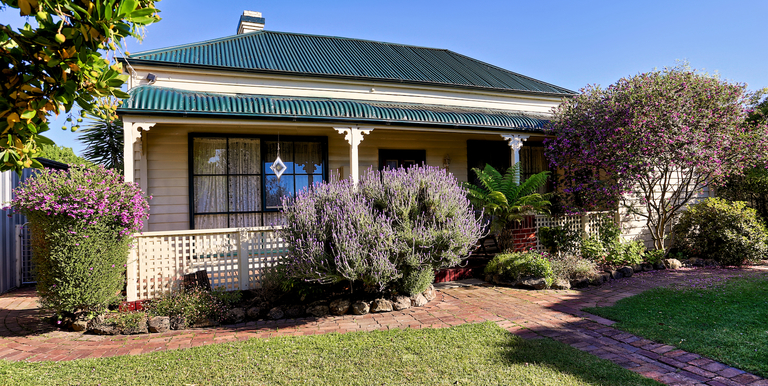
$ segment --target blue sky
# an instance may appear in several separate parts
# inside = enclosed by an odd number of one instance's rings
[[[348,37],[448,49],[529,76],[577,91],[588,84],[609,85],[622,77],[674,65],[677,60],[687,60],[693,68],[719,73],[723,78],[748,84],[751,91],[768,87],[768,46],[765,41],[768,0],[739,1],[608,1],[424,1],[306,1],[164,0],[157,4],[163,20],[147,29],[144,43],[129,42],[128,51],[134,52],[211,39],[234,34],[242,10],[263,12],[268,30]],[[54,122],[48,136],[61,145],[73,147],[78,154],[83,148],[76,139],[77,134],[59,129],[62,124]],[[13,10],[0,11],[0,23],[19,25],[19,19]]]

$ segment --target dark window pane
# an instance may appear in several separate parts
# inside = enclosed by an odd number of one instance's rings
[[[196,176],[194,179],[194,205],[195,213],[227,212],[227,184],[225,176]]]
[[[294,165],[293,161],[294,157],[293,146],[293,142],[286,142],[280,141],[280,150],[279,155],[286,167],[285,173],[290,174],[294,173]],[[265,167],[264,170],[266,174],[275,174],[270,168],[278,155],[277,142],[275,141],[265,141],[266,149],[264,156]]]
[[[323,157],[321,144],[317,142],[295,142],[294,147],[294,151],[296,174],[323,174]]]
[[[257,176],[230,176],[229,181],[229,211],[234,212],[242,212],[257,211],[261,210],[261,177]]]
[[[276,209],[281,207],[282,201],[282,197],[288,195],[293,195],[294,191],[294,185],[293,176],[289,175],[287,176],[283,176],[279,179],[273,175],[266,176],[265,183],[266,209]]]
[[[226,144],[227,142],[225,138],[194,138],[193,147],[193,174],[226,174],[227,157]]]

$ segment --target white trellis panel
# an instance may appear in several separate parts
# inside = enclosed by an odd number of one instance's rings
[[[127,277],[128,281],[127,296],[129,301],[155,298],[166,292],[179,289],[184,275],[203,270],[207,271],[212,287],[227,290],[242,290],[259,287],[263,277],[264,269],[277,263],[285,254],[285,243],[279,238],[275,227],[259,227],[157,232],[147,232],[135,235],[135,244],[129,261]]]

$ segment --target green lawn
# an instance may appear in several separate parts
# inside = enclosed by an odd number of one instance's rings
[[[706,289],[656,289],[619,301],[612,307],[584,309],[586,311],[618,322],[615,327],[657,342],[673,345],[687,351],[697,353],[735,367],[768,378],[768,280],[764,278],[734,279],[723,284]]]
[[[561,343],[547,339],[527,341],[511,334],[492,323],[483,323],[444,329],[398,330],[250,340],[245,342],[212,345],[183,350],[161,352],[132,357],[128,356],[57,363],[16,363],[0,360],[0,384],[16,385],[39,384],[127,384],[225,385],[304,384],[359,385],[660,385],[654,381],[643,378],[610,362],[579,351]]]

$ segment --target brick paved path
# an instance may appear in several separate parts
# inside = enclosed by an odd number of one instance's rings
[[[602,286],[570,291],[530,291],[484,285],[478,282],[462,287],[443,286],[438,292],[438,297],[425,307],[390,313],[274,321],[261,321],[225,327],[128,336],[101,336],[59,331],[42,321],[34,289],[25,289],[0,296],[0,358],[15,361],[53,361],[124,355],[134,355],[162,350],[193,347],[208,344],[284,335],[301,335],[400,328],[446,327],[467,323],[491,321],[526,339],[549,337],[613,362],[638,373],[671,385],[768,385],[768,380],[676,348],[652,342],[610,327],[614,322],[580,311],[584,307],[613,305],[617,300],[660,286],[675,286],[702,287],[735,277],[758,275],[768,277],[767,266],[735,270],[693,269],[646,272],[627,279],[613,281]]]

